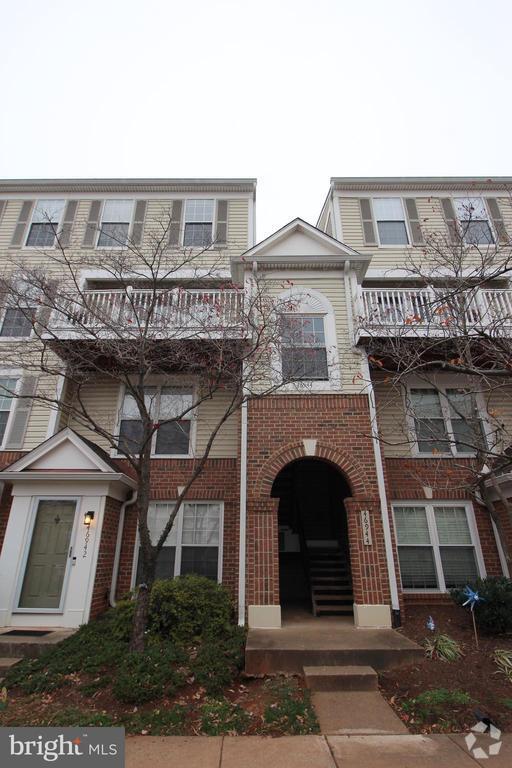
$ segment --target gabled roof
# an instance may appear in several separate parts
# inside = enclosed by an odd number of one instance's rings
[[[68,426],[45,441],[0,472],[0,480],[29,479],[38,479],[52,477],[57,477],[61,479],[97,479],[101,477],[111,480],[115,480],[135,488],[135,483],[132,479],[125,475],[105,451],[73,430]]]
[[[240,279],[245,267],[250,267],[254,261],[268,269],[331,269],[342,268],[347,260],[362,278],[372,258],[362,254],[300,218],[296,218],[239,256],[234,256],[231,261],[235,279]]]

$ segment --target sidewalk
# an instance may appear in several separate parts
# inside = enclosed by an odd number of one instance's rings
[[[503,734],[500,754],[486,759],[475,760],[467,750],[463,735],[452,735],[320,736],[293,736],[277,738],[253,736],[227,737],[163,737],[135,736],[126,738],[126,768],[236,768],[475,768],[479,766],[487,768],[509,768],[512,764],[512,734]],[[477,745],[485,749],[491,741],[486,737],[481,737]]]

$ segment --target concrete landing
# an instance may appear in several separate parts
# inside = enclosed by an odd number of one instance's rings
[[[318,718],[322,734],[329,735],[381,735],[408,734],[408,729],[378,691],[337,691],[327,692],[314,691],[312,695],[312,702]]]
[[[245,657],[247,674],[257,676],[281,673],[294,673],[301,674],[304,666],[370,666],[378,671],[391,667],[408,665],[423,658],[423,650],[413,642],[392,629],[356,629],[353,624],[341,619],[329,619],[325,617],[317,617],[307,621],[285,623],[280,629],[251,629],[248,634]]]
[[[33,629],[42,630],[45,628],[39,627],[35,628],[25,627],[5,627],[0,630],[0,657],[7,657],[14,658],[26,657],[33,658],[38,656],[50,647],[58,643],[75,632],[77,629],[61,628],[48,628],[48,634],[40,636],[16,635],[8,635],[9,631],[14,630],[29,630]]]

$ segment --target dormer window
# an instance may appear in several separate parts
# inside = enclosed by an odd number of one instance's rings
[[[457,216],[461,229],[464,242],[471,245],[487,245],[495,243],[489,221],[489,217],[483,199],[478,197],[471,197],[469,198],[456,198],[454,202]]]
[[[380,245],[408,245],[409,241],[402,202],[400,198],[373,198],[373,208],[378,230]]]

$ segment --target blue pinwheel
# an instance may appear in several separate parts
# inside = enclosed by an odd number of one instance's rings
[[[433,619],[432,616],[429,616],[427,621],[426,624],[427,629],[428,629],[433,632],[435,631],[435,624]]]
[[[478,592],[473,590],[468,586],[466,586],[463,591],[463,595],[468,598],[463,604],[463,606],[469,605],[471,610],[474,611],[474,607],[479,603],[485,601],[485,598],[481,597]]]

